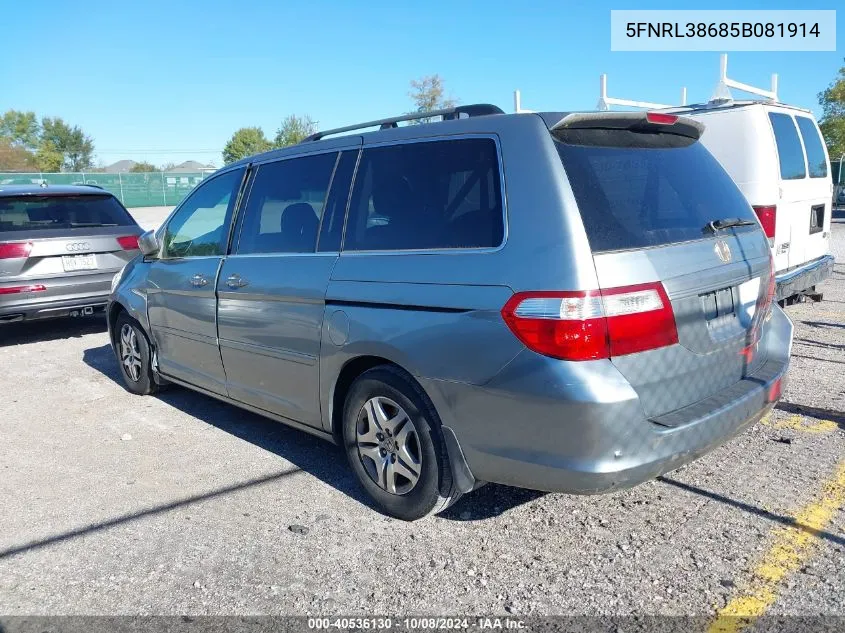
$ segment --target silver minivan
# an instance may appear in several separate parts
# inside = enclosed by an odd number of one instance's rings
[[[361,485],[384,512],[410,521],[440,510],[483,482],[574,493],[599,493],[631,486],[673,469],[711,450],[764,416],[780,397],[792,342],[792,323],[774,303],[774,276],[768,242],[746,199],[698,139],[704,127],[693,120],[665,113],[537,113],[505,115],[495,106],[475,105],[437,111],[443,121],[399,126],[409,115],[318,133],[296,146],[248,158],[224,168],[198,185],[157,231],[140,237],[142,254],[115,276],[108,312],[110,334],[128,391],[144,395],[173,382],[341,444]]]

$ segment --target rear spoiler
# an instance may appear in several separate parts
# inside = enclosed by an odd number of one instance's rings
[[[695,140],[699,139],[705,128],[703,124],[690,118],[662,112],[593,112],[591,113],[575,113],[567,114],[554,124],[549,126],[550,131],[581,130],[623,130],[636,132],[667,133],[686,137]]]

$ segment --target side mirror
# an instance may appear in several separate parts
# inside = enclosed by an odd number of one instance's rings
[[[146,231],[138,239],[138,246],[143,256],[148,257],[156,255],[160,249],[160,245],[158,240],[154,231]]]

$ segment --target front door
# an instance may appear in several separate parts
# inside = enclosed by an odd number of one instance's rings
[[[315,427],[321,426],[319,399],[319,354],[326,290],[331,272],[338,256],[339,239],[351,180],[358,152],[352,149],[266,162],[258,166],[238,228],[239,237],[223,266],[217,282],[219,343],[227,378],[227,390],[231,398]]]
[[[215,287],[227,245],[232,216],[245,170],[241,168],[222,173],[201,183],[182,204],[160,233],[161,249],[157,260],[151,264],[147,302],[150,327],[156,343],[160,373],[226,396],[225,376],[217,342],[216,306]]]

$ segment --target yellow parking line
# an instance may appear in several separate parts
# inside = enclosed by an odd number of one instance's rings
[[[807,506],[796,515],[794,525],[776,530],[774,542],[752,574],[752,579],[744,593],[731,599],[726,606],[718,611],[715,619],[708,629],[708,633],[737,633],[748,626],[774,603],[779,585],[786,575],[799,569],[812,552],[812,547],[820,531],[824,529],[845,502],[845,461],[839,463],[835,476],[825,483],[817,501]]]
[[[809,421],[805,424],[805,418],[800,415],[794,415],[784,420],[773,421],[770,416],[766,416],[762,421],[763,424],[779,430],[786,429],[811,433],[828,433],[836,430],[838,426],[835,422],[829,420]]]

